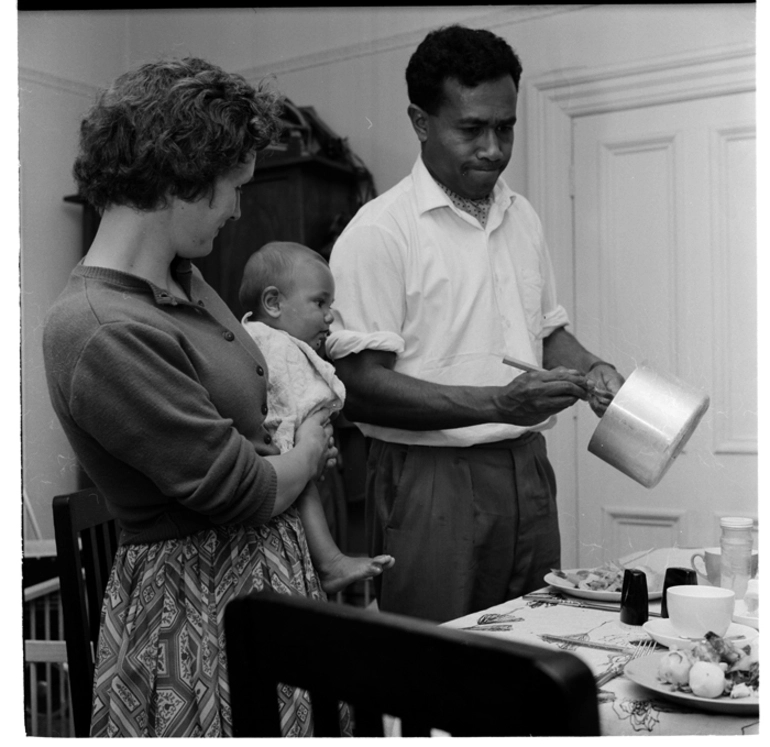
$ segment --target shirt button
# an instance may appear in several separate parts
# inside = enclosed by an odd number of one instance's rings
[[[272,440],[271,436],[269,434],[264,436],[264,443],[266,444],[270,444]]]
[[[259,364],[256,369],[256,371],[260,377],[264,375],[264,370]]]
[[[261,411],[263,415],[267,415],[268,411],[268,407],[267,404],[263,404],[261,410]]]
[[[223,333],[224,340],[225,339],[228,341],[233,341],[235,338],[234,334],[230,331],[229,330]]]

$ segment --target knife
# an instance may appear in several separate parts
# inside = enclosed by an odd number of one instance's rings
[[[540,601],[549,604],[557,604],[583,608],[590,609],[619,612],[620,608],[619,604],[602,604],[598,603],[573,600],[549,595],[531,594],[525,594],[522,599]],[[661,613],[650,610],[647,614],[651,617],[661,617]]]
[[[617,652],[630,653],[636,649],[632,646],[625,646],[588,640],[583,640],[570,637],[547,634],[540,634],[539,637],[544,641],[550,643],[564,643],[571,644],[576,646]]]
[[[477,630],[487,632],[501,632],[510,631],[513,626],[509,624],[494,624],[480,625],[476,624],[471,626],[460,628],[460,630]]]

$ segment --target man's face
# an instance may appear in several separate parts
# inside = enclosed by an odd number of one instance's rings
[[[410,104],[409,113],[421,143],[423,160],[430,173],[442,184],[461,196],[472,199],[479,199],[488,195],[510,160],[514,139],[514,125],[516,121],[517,91],[512,78],[507,75],[496,80],[484,82],[473,88],[464,87],[455,79],[444,80],[444,102],[434,116]]]

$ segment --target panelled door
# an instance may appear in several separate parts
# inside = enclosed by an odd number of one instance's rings
[[[687,446],[656,488],[646,489],[585,450],[598,420],[586,406],[577,407],[577,543],[579,563],[584,566],[654,547],[708,545],[717,542],[719,517],[728,513],[757,517],[757,317],[756,294],[756,137],[753,93],[736,93],[573,117],[575,280],[575,326],[579,339],[591,350],[615,363],[626,377],[643,360],[710,394],[710,408]]]

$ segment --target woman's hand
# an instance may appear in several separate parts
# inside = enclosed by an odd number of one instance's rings
[[[277,478],[277,492],[272,516],[276,516],[290,507],[309,482],[320,477],[327,466],[335,465],[338,452],[334,444],[330,419],[330,409],[320,408],[312,412],[295,431],[295,446],[283,454],[264,457],[274,466]]]
[[[318,480],[326,469],[335,465],[338,454],[338,450],[334,444],[333,429],[331,422],[331,410],[326,407],[320,407],[313,410],[297,429],[295,435],[295,448],[308,448],[308,457],[310,464],[316,465],[313,478]]]

